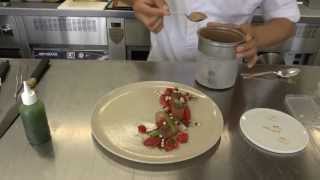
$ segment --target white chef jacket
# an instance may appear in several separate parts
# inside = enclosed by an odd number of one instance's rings
[[[197,51],[197,43],[198,39],[197,34],[197,30],[201,27],[205,26],[209,22],[227,23],[238,24],[249,23],[252,19],[255,11],[259,6],[264,11],[264,20],[269,20],[273,18],[286,18],[296,23],[300,18],[300,14],[296,0],[167,0],[170,10],[173,15],[164,17],[164,28],[157,34],[151,32],[151,40],[152,48],[148,60],[155,61],[192,61],[195,59],[195,55]],[[198,23],[190,22],[182,15],[174,15],[174,13],[188,13],[196,11],[200,11],[205,13],[209,16],[207,20]]]

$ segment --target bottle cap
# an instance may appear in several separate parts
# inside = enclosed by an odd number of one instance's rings
[[[38,99],[35,93],[35,91],[30,88],[26,81],[23,82],[24,88],[24,92],[21,94],[22,102],[24,105],[31,105],[37,102]]]

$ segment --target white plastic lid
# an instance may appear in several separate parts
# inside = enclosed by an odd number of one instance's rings
[[[34,90],[31,89],[28,85],[26,81],[23,82],[24,88],[24,92],[21,94],[22,102],[24,105],[31,105],[37,102],[38,98],[37,97]]]

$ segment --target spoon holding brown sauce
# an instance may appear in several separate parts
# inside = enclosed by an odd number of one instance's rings
[[[201,12],[192,12],[189,14],[173,12],[173,13],[170,14],[173,15],[183,15],[189,20],[193,22],[200,22],[208,18],[208,17],[205,13]]]

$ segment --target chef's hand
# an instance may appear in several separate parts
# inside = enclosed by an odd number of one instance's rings
[[[169,9],[167,3],[163,0],[133,0],[133,8],[135,12],[136,17],[145,24],[148,29],[152,32],[159,33],[163,27],[163,17],[169,15]]]
[[[242,59],[244,58],[247,63],[248,67],[251,68],[255,65],[258,59],[257,52],[257,43],[254,37],[254,32],[253,27],[249,24],[238,25],[230,24],[225,24],[213,22],[210,22],[206,25],[209,27],[219,26],[223,26],[230,27],[238,29],[244,33],[245,35],[245,42],[236,47],[236,54],[237,58]]]
[[[237,58],[245,58],[246,61],[249,68],[252,68],[256,63],[258,59],[257,53],[258,49],[257,48],[257,42],[255,38],[253,25],[247,24],[242,24],[244,25],[240,25],[239,29],[245,34],[245,42],[241,44],[236,48]]]

